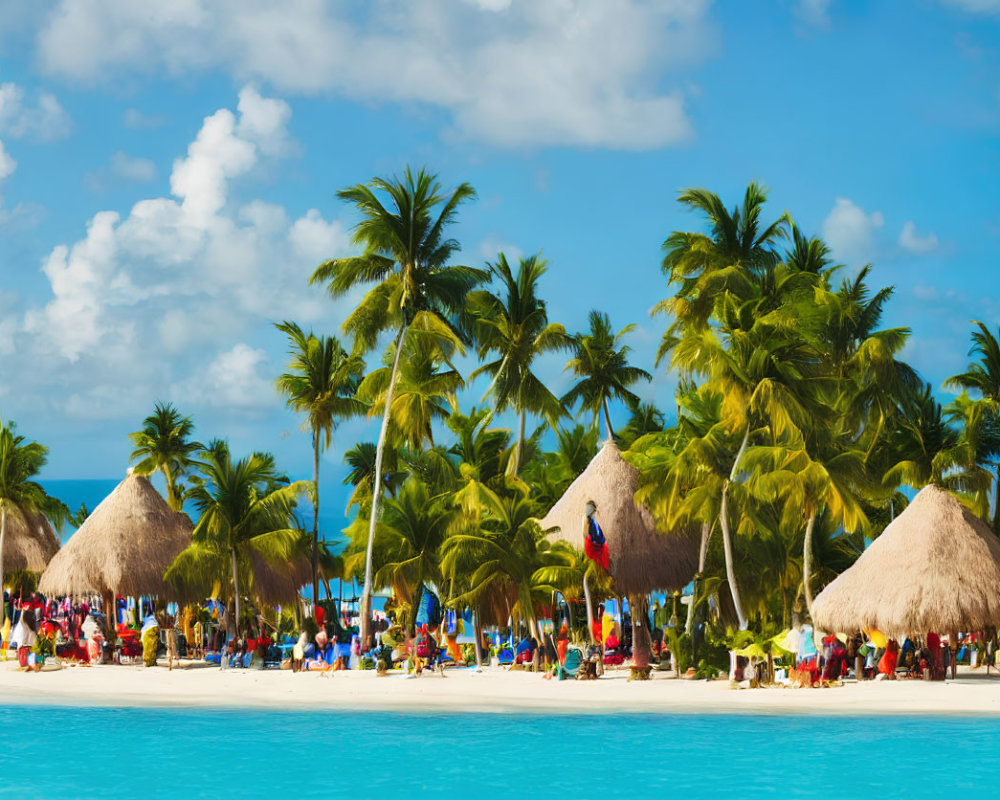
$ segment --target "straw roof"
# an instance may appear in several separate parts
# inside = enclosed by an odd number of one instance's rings
[[[163,578],[164,573],[180,552],[190,544],[193,525],[185,514],[173,511],[145,477],[130,475],[102,501],[52,560],[40,579],[39,590],[47,595],[71,595],[114,592],[126,595],[173,595]]]
[[[608,440],[581,475],[575,480],[540,523],[543,529],[558,528],[549,538],[563,540],[582,550],[584,545],[583,521],[587,500],[593,500],[597,508],[595,517],[605,535],[609,551],[609,571],[619,591],[625,594],[643,594],[656,590],[672,590],[686,585],[694,575],[697,565],[698,540],[687,530],[664,534],[657,532],[654,518],[645,506],[638,507],[634,498],[638,482],[638,470],[623,459],[613,440]]]
[[[949,492],[933,485],[921,490],[912,502],[861,555],[856,563],[830,583],[814,601],[812,613],[815,626],[824,630],[850,633],[875,628],[894,639],[934,632],[942,633],[978,631],[1000,624],[1000,540],[985,522],[976,517]]]
[[[59,548],[60,543],[48,519],[40,512],[24,516],[16,510],[9,509],[6,518],[6,529],[3,550],[3,564],[5,577],[18,570],[29,570],[33,572],[42,572]]]

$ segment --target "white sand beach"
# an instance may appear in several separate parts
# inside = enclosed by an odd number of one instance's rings
[[[0,666],[0,704],[41,704],[114,706],[247,708],[281,710],[390,710],[423,712],[668,713],[755,713],[1000,715],[1000,674],[962,668],[956,681],[934,683],[917,680],[853,683],[827,689],[731,689],[726,681],[686,681],[658,675],[648,682],[628,682],[626,672],[613,672],[598,681],[547,681],[537,674],[489,668],[480,673],[465,669],[407,679],[400,675],[377,677],[374,672],[341,672],[326,676],[316,673],[291,674],[285,671],[222,670],[193,663],[172,672],[163,667],[117,666],[73,667],[54,672],[25,674],[8,662]]]

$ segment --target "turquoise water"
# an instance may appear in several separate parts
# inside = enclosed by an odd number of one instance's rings
[[[880,717],[632,715],[583,716],[368,713],[302,713],[0,706],[0,798],[368,797],[427,797],[426,792],[469,792],[461,797],[611,798],[660,797],[855,797],[863,787],[879,796],[935,797],[991,786],[1000,770],[1000,756],[992,743],[998,721],[991,719]]]

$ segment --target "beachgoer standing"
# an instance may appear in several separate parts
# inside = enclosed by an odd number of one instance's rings
[[[609,556],[608,549],[603,532],[595,519],[596,505],[593,500],[588,500],[585,507],[584,528],[584,542],[586,555],[605,571],[609,570]]]

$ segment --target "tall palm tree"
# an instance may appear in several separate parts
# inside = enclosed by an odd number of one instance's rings
[[[330,260],[317,267],[309,282],[325,284],[333,297],[340,297],[360,286],[375,284],[344,323],[344,330],[353,335],[357,351],[373,349],[382,333],[391,331],[394,335],[395,354],[386,391],[382,424],[377,445],[375,491],[370,513],[364,586],[361,607],[361,639],[366,642],[369,635],[372,585],[371,548],[380,506],[382,459],[393,404],[392,399],[404,337],[409,329],[415,327],[457,344],[458,338],[450,321],[462,311],[467,294],[487,277],[483,271],[463,266],[447,266],[459,248],[458,242],[444,237],[461,203],[476,196],[473,188],[465,182],[447,196],[435,176],[421,170],[415,174],[408,167],[401,178],[377,179],[340,190],[339,198],[354,205],[362,217],[354,228],[353,241],[364,248],[362,255]],[[388,198],[388,206],[380,199],[380,195]]]
[[[719,303],[729,293],[744,294],[749,286],[778,265],[782,259],[776,247],[787,236],[791,221],[787,213],[767,225],[760,219],[768,195],[765,188],[751,181],[747,186],[741,205],[728,210],[717,194],[696,187],[682,191],[677,199],[682,205],[702,213],[709,225],[709,233],[674,231],[662,244],[664,255],[662,269],[671,285],[677,284],[676,294],[654,307],[654,313],[668,313],[673,319],[664,336],[657,357],[657,363],[669,353],[679,336],[687,332],[698,332],[707,327],[711,319],[720,315]]]
[[[613,398],[629,403],[639,403],[639,398],[629,388],[641,380],[649,381],[653,378],[647,371],[629,364],[628,357],[631,348],[621,342],[623,337],[634,329],[635,325],[628,325],[615,334],[607,314],[592,309],[589,315],[589,333],[574,336],[575,355],[567,363],[565,369],[570,370],[580,379],[561,399],[568,407],[579,401],[583,409],[591,411],[594,415],[595,428],[603,411],[607,438],[613,438],[614,434],[610,419],[609,400]]]
[[[70,512],[61,502],[49,496],[44,489],[35,479],[47,461],[48,449],[39,443],[27,441],[24,436],[17,434],[13,423],[0,424],[0,606],[3,606],[4,569],[3,556],[9,515],[18,515],[26,525],[31,525],[35,516],[41,512],[59,525],[70,518]],[[0,611],[0,627],[5,622],[5,605]]]
[[[134,447],[129,462],[140,459],[134,468],[135,474],[147,476],[159,471],[165,479],[168,505],[176,511],[182,510],[184,499],[183,486],[179,484],[180,479],[197,465],[196,454],[203,450],[204,446],[191,438],[194,430],[194,424],[190,416],[182,416],[176,407],[171,404],[156,403],[153,414],[144,419],[142,429],[128,435]]]
[[[302,481],[289,484],[276,470],[273,459],[268,454],[256,453],[235,462],[224,443],[215,443],[214,449],[204,453],[201,466],[202,480],[189,492],[200,516],[193,533],[191,545],[179,554],[165,575],[167,581],[193,592],[206,592],[217,581],[225,585],[230,577],[235,622],[238,629],[242,606],[242,594],[246,586],[241,584],[240,573],[252,580],[251,561],[256,554],[275,566],[288,563],[302,551],[302,532],[296,528],[294,511],[298,499],[310,490],[310,482]]]
[[[279,392],[286,397],[286,406],[306,417],[303,427],[310,432],[313,452],[313,519],[311,563],[313,601],[318,600],[319,482],[320,456],[323,449],[329,448],[333,431],[341,420],[362,413],[365,406],[356,396],[359,379],[364,370],[364,362],[358,354],[348,354],[335,337],[317,336],[312,333],[307,334],[294,322],[285,321],[274,326],[287,335],[289,346],[289,371],[276,378],[276,386]]]
[[[542,415],[552,427],[565,412],[558,399],[532,371],[533,362],[540,355],[560,349],[569,349],[573,344],[562,325],[549,322],[545,302],[538,295],[538,282],[547,270],[546,262],[537,255],[520,259],[516,276],[512,270],[505,255],[500,252],[495,263],[488,264],[492,276],[500,282],[502,291],[499,295],[485,290],[474,292],[469,296],[469,312],[472,316],[479,357],[482,361],[492,354],[497,358],[482,365],[471,374],[470,381],[483,373],[492,377],[487,395],[493,394],[493,412],[502,412],[512,407],[519,418],[518,434],[511,461],[511,473],[517,474],[522,458],[527,413]]]
[[[965,371],[949,378],[946,385],[979,393],[986,406],[986,412],[994,429],[1000,424],[1000,343],[995,335],[980,321],[973,321],[976,328],[972,333],[972,346],[968,354],[977,359],[968,365]],[[1000,463],[996,464],[997,473],[994,485],[994,506],[992,524],[994,530],[1000,535]],[[990,453],[994,458],[998,453]]]

